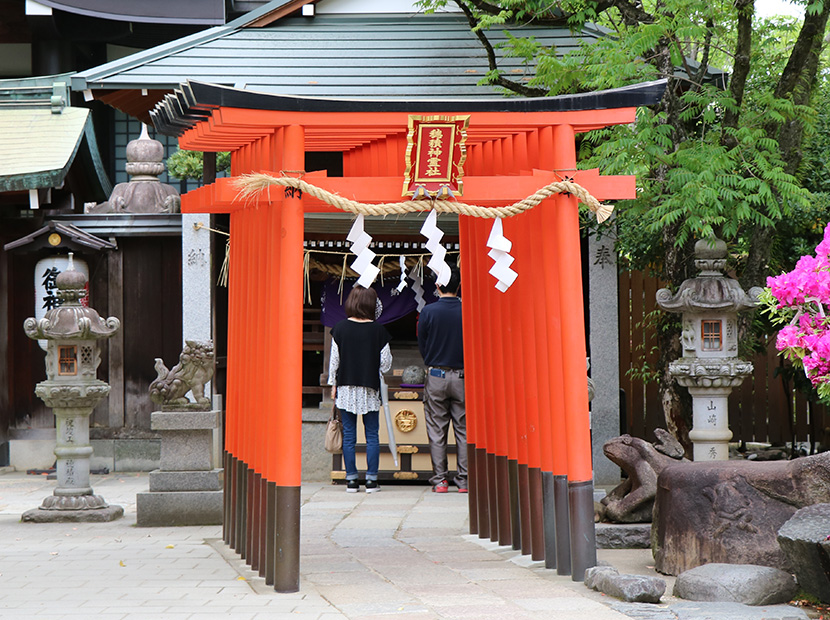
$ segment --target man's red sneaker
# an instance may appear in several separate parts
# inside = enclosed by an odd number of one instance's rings
[[[468,493],[468,489],[466,488],[458,488],[458,493],[460,493],[464,494]]]
[[[438,493],[448,493],[448,484],[446,481],[442,481],[433,486],[432,491]]]

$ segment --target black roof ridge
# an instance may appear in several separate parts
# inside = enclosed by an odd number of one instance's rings
[[[653,105],[659,101],[668,81],[665,78],[607,90],[536,98],[514,97],[435,98],[414,99],[409,97],[389,99],[371,97],[351,99],[308,97],[266,93],[189,80],[160,102],[150,114],[156,128],[161,134],[180,135],[186,130],[209,117],[211,109],[228,107],[283,111],[326,112],[391,112],[436,113],[461,110],[472,112],[494,111],[509,112],[546,112],[620,108]]]

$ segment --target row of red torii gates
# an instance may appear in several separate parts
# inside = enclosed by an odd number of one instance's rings
[[[254,200],[241,199],[234,178],[254,171],[295,177],[303,172],[306,151],[342,151],[344,176],[333,178],[320,171],[303,175],[306,182],[362,203],[400,202],[408,121],[410,114],[470,114],[462,202],[488,207],[512,204],[552,182],[569,178],[600,200],[634,198],[633,176],[600,176],[597,171],[576,171],[575,136],[579,133],[634,121],[636,106],[656,103],[664,82],[573,97],[455,101],[353,101],[313,100],[252,93],[189,81],[152,112],[157,130],[178,135],[181,149],[232,152],[232,177],[185,194],[181,210],[190,213],[230,213],[231,238],[225,446],[225,541],[280,592],[299,590],[300,532],[302,339],[304,212],[331,211],[333,207],[291,188],[272,187]],[[576,197],[558,194],[521,215],[504,219],[504,235],[512,241],[518,280],[504,293],[495,289],[486,243],[492,221],[459,215],[470,477],[469,532],[518,549],[581,582],[585,569],[596,564],[593,512],[593,491],[578,209]]]

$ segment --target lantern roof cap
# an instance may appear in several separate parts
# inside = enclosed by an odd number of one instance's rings
[[[83,273],[74,269],[73,253],[69,253],[70,258],[68,268],[56,277],[57,297],[62,301],[61,305],[49,310],[43,319],[28,318],[24,323],[24,330],[31,339],[62,340],[70,339],[87,340],[110,338],[120,329],[120,321],[114,317],[103,319],[94,308],[82,305],[81,300],[88,296],[87,279]]]
[[[757,306],[759,294],[763,291],[759,286],[751,288],[749,293],[745,292],[738,281],[723,274],[728,253],[726,242],[715,237],[699,240],[695,245],[695,264],[701,271],[697,277],[685,280],[678,289],[676,294],[665,288],[658,290],[656,294],[657,303],[663,310],[676,313],[699,313],[716,311],[723,313],[736,313],[740,311],[753,309]]]

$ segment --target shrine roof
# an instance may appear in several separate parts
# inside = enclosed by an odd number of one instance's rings
[[[19,239],[8,243],[3,246],[5,251],[24,249],[31,251],[57,247],[50,237],[55,232],[63,238],[59,240],[58,247],[71,250],[92,249],[97,251],[117,249],[117,245],[94,235],[77,226],[53,221],[48,221],[43,227]]]
[[[186,79],[215,83],[277,94],[318,97],[450,96],[477,97],[501,94],[497,87],[476,85],[489,71],[486,52],[461,14],[396,14],[323,14],[310,18],[286,17],[264,27],[255,27],[257,14],[183,38],[77,74],[73,78],[73,90],[122,89],[126,88],[171,89]],[[516,27],[516,34],[534,37],[539,44],[554,47],[560,55],[576,49],[581,42],[597,40],[605,34],[597,27],[589,27],[575,35],[566,28],[530,26]],[[488,32],[504,72],[520,81],[525,74],[532,75],[522,58],[506,58],[498,46],[508,40],[501,30]]]
[[[101,162],[89,109],[70,106],[67,89],[70,75],[60,75],[12,80],[0,80],[0,192],[13,192],[62,187],[72,169],[80,199],[93,200],[104,199],[112,189]],[[83,165],[73,166],[79,160]]]
[[[114,3],[107,0],[38,0],[38,3],[60,11],[102,19],[151,23],[176,24],[218,24],[224,22],[225,9],[223,0],[178,0],[174,3],[167,0],[143,0],[139,2]]]
[[[234,21],[76,74],[71,81],[73,90],[82,91],[146,122],[149,110],[165,95],[187,80],[213,84],[260,93],[296,97],[350,99],[478,99],[504,96],[500,87],[479,84],[489,71],[487,53],[461,13],[318,14],[314,17],[281,17],[262,26],[264,17],[285,3],[275,2]],[[559,56],[575,50],[582,44],[599,40],[608,34],[597,26],[588,25],[577,34],[564,27],[524,24],[499,27],[488,32],[501,69],[508,78],[526,83],[534,74],[533,62],[510,56],[502,45],[508,41],[507,29],[515,36],[532,37],[538,44],[555,49]]]

